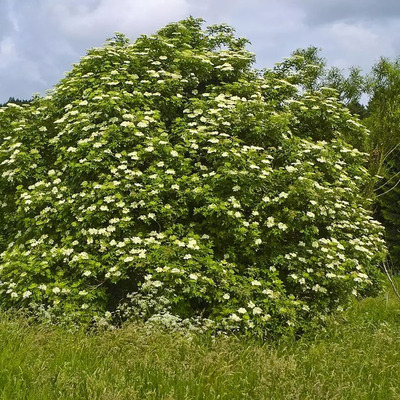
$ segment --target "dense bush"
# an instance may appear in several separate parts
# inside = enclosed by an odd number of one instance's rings
[[[4,306],[26,308],[58,321],[88,324],[96,320],[137,319],[171,324],[200,323],[228,331],[248,331],[260,335],[301,329],[305,324],[332,311],[345,307],[350,298],[379,289],[380,275],[377,267],[385,252],[381,226],[369,216],[369,200],[362,196],[362,187],[370,180],[364,165],[365,155],[345,142],[350,137],[364,138],[367,132],[338,101],[331,88],[306,93],[297,82],[312,67],[266,70],[262,75],[251,68],[255,57],[245,49],[246,40],[235,38],[232,29],[224,25],[201,29],[201,20],[189,19],[163,27],[155,36],[142,36],[132,44],[120,34],[100,48],[93,48],[46,98],[35,98],[30,106],[9,105],[0,110],[0,193],[1,218],[0,299]]]

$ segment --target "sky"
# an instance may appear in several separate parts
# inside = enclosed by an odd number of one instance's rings
[[[142,34],[152,34],[167,24],[191,16],[204,18],[206,24],[227,23],[235,28],[238,36],[248,38],[251,42],[249,49],[256,54],[258,68],[271,67],[298,48],[304,48],[312,45],[320,48],[329,65],[336,66],[345,70],[351,66],[360,66],[366,73],[381,56],[392,58],[400,56],[400,0],[395,0],[0,0],[0,104],[10,97],[29,99],[35,93],[44,94],[56,84],[86,52],[89,48],[101,45],[116,32],[123,33],[133,40]]]

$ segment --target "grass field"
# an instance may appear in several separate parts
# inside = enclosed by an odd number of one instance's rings
[[[195,338],[191,340],[169,334],[157,333],[147,334],[141,329],[130,326],[117,331],[100,333],[90,336],[80,333],[70,333],[57,328],[34,325],[21,318],[0,317],[0,399],[106,399],[110,400],[129,399],[286,399],[322,399],[349,399],[353,400],[372,399],[400,399],[400,302],[389,289],[378,298],[365,299],[343,315],[329,321],[326,329],[297,341],[262,344],[235,338]]]

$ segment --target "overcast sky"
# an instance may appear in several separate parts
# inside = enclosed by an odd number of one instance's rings
[[[323,49],[322,55],[327,59],[329,64],[344,68],[354,65],[361,66],[366,72],[380,56],[392,57],[400,56],[400,0],[0,0],[0,102],[7,100],[10,96],[28,100],[34,92],[43,94],[63,77],[65,72],[71,69],[71,64],[78,61],[88,48],[100,45],[117,31],[126,34],[132,41],[142,33],[151,34],[170,22],[179,20],[191,15],[205,19],[207,24],[226,22],[236,29],[238,36],[247,37],[252,43],[250,50],[256,53],[258,67],[270,67],[297,48],[313,45]]]

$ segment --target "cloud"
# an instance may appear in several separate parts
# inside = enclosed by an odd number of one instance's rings
[[[270,67],[276,62],[287,56],[297,48],[303,48],[313,45],[321,48],[323,56],[327,58],[328,63],[345,69],[354,65],[360,66],[367,72],[380,56],[395,57],[400,54],[400,32],[398,28],[400,20],[400,2],[396,0],[354,0],[350,2],[346,0],[257,0],[235,1],[222,0],[217,2],[206,0],[201,2],[205,17],[208,22],[216,22],[214,15],[235,27],[238,34],[250,39],[252,43],[251,50],[256,53],[258,67]],[[218,7],[213,4],[218,2]]]
[[[185,18],[188,13],[188,5],[186,0],[101,0],[65,0],[61,1],[47,0],[8,0],[0,4],[0,102],[7,100],[10,96],[22,98],[30,98],[32,94],[38,92],[43,93],[62,78],[63,72],[71,68],[71,64],[78,61],[88,48],[103,44],[106,38],[113,36],[117,30],[134,39],[144,33],[152,33],[173,20]]]
[[[358,64],[367,71],[380,56],[396,57],[400,52],[400,2],[396,0],[316,0],[115,0],[0,0],[0,102],[7,100],[10,96],[28,98],[35,92],[44,93],[62,78],[64,71],[70,70],[72,63],[78,62],[88,48],[101,45],[117,31],[124,33],[133,40],[142,34],[151,34],[170,22],[179,20],[191,15],[204,18],[207,24],[227,23],[235,28],[238,36],[249,38],[252,43],[250,50],[256,53],[258,67],[270,67],[296,49],[314,45],[323,49],[323,54],[330,64],[345,68]]]
[[[71,0],[60,2],[56,2],[49,0],[45,0],[44,3],[48,11],[50,17],[58,22],[59,29],[64,35],[70,39],[86,40],[89,39],[104,40],[105,33],[111,35],[116,31],[122,32],[128,36],[137,36],[143,33],[150,33],[168,23],[172,20],[184,18],[188,11],[188,5],[185,0],[147,0],[146,2],[134,0],[90,0],[82,4],[82,0]]]
[[[304,0],[300,3],[305,11],[305,22],[312,26],[334,22],[339,22],[339,21],[351,23],[363,21],[381,21],[388,19],[398,19],[400,14],[400,2],[397,0],[354,0],[350,1],[346,0]],[[299,0],[289,0],[293,4],[298,4]]]
[[[323,34],[327,43],[331,43],[325,51],[336,54],[331,56],[331,62],[340,67],[346,67],[349,63],[355,65],[364,65],[372,61],[376,61],[383,54],[389,54],[394,55],[393,49],[390,38],[382,36],[374,28],[369,28],[362,24],[352,24],[344,22],[338,22],[331,25],[324,30]]]

